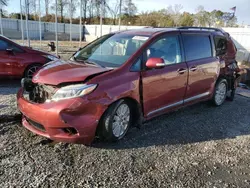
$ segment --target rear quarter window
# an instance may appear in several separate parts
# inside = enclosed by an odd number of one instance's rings
[[[201,59],[205,58],[212,57],[212,51],[210,37],[207,35],[184,35],[186,34],[182,35],[183,39],[184,47],[185,51],[186,61],[189,61]]]
[[[221,36],[214,36],[214,40],[216,52],[219,53],[221,54],[219,55],[226,54],[227,50],[227,44],[228,42],[226,38]]]

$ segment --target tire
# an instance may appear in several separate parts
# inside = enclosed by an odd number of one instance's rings
[[[229,101],[233,101],[235,97],[235,90],[237,89],[232,89],[229,93],[227,97],[225,98]]]
[[[124,100],[120,100],[111,105],[106,111],[100,121],[98,134],[102,140],[104,140],[112,142],[117,141],[123,138],[126,134],[132,122],[132,110],[129,104],[129,103]],[[121,114],[124,113],[123,115]]]
[[[217,106],[221,106],[224,102],[226,98],[227,94],[227,90],[228,86],[227,81],[226,79],[219,79],[216,84],[214,91],[213,97],[212,100],[213,105]]]
[[[29,66],[28,66],[25,71],[24,73],[24,77],[27,78],[32,78],[34,74],[42,65],[40,64],[33,64]]]

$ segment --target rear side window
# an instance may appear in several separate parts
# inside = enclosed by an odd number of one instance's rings
[[[183,35],[183,40],[185,52],[186,57],[186,61],[189,61],[201,59],[205,58],[212,57],[212,53],[211,44],[209,36],[203,35]]]

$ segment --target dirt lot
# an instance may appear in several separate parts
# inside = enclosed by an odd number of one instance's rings
[[[24,128],[20,124],[21,116],[16,108],[15,95],[19,85],[19,81],[5,81],[0,83],[0,187],[127,187],[250,187],[250,99],[237,95],[235,102],[226,102],[222,107],[214,108],[205,103],[198,104],[160,117],[147,122],[140,130],[135,128],[131,129],[126,137],[118,143],[104,143],[96,142],[91,146],[57,143],[50,142],[45,138],[35,135]]]

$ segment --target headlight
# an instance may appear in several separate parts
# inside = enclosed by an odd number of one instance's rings
[[[64,99],[68,99],[77,97],[82,96],[83,96],[90,93],[95,90],[95,89],[97,86],[97,84],[89,84],[91,85],[83,84],[78,84],[76,85],[72,85],[60,88],[61,89],[57,90],[55,94],[53,95],[51,100],[54,101],[58,101]],[[47,102],[49,102],[48,100]]]
[[[51,61],[55,61],[59,59],[58,58],[52,55],[44,55],[44,57],[45,57],[51,60]]]

